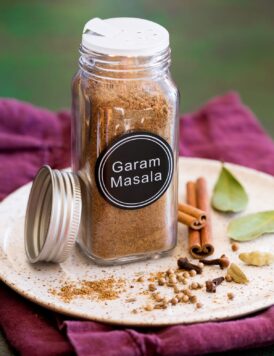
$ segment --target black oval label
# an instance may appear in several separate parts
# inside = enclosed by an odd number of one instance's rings
[[[96,164],[96,179],[98,188],[106,200],[114,206],[125,209],[135,209],[142,208],[151,204],[162,196],[169,186],[173,175],[174,164],[173,153],[170,146],[164,139],[157,135],[146,132],[134,132],[122,136],[108,147],[98,158]]]

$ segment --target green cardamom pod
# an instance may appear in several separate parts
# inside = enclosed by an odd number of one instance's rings
[[[227,272],[228,276],[229,274],[233,280],[234,281],[237,283],[244,284],[248,283],[249,281],[245,274],[244,273],[240,268],[239,266],[234,263],[232,263],[228,269]]]
[[[247,264],[249,265],[258,266],[263,266],[272,264],[274,261],[274,255],[268,252],[252,251],[254,252],[246,253],[241,253],[239,256],[240,260],[241,260]]]

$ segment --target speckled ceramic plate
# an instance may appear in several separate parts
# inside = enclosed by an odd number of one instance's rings
[[[185,227],[179,225],[179,238],[177,247],[170,256],[157,260],[153,260],[114,267],[102,267],[96,266],[83,256],[76,246],[72,254],[66,262],[59,265],[41,263],[32,266],[27,262],[24,250],[23,235],[24,218],[27,200],[30,189],[30,183],[12,194],[0,204],[0,278],[13,289],[30,300],[47,308],[72,316],[116,324],[146,326],[155,326],[182,323],[190,323],[233,318],[245,315],[262,309],[274,304],[274,265],[266,267],[243,267],[250,280],[248,286],[225,282],[217,289],[217,294],[206,293],[204,289],[195,292],[203,306],[198,311],[193,304],[181,304],[174,306],[169,306],[166,310],[159,309],[148,312],[142,308],[150,301],[147,291],[148,282],[142,283],[135,282],[137,275],[163,271],[169,268],[176,268],[177,257],[187,255],[187,232]],[[126,279],[125,287],[118,299],[101,301],[95,297],[86,299],[80,298],[65,302],[50,292],[51,289],[59,289],[64,282],[109,278],[111,276]],[[270,176],[257,171],[234,165],[228,165],[245,186],[250,198],[247,213],[264,210],[274,209],[273,193],[274,189],[274,178]],[[238,252],[255,250],[274,251],[274,234],[266,235],[254,241],[242,243],[237,253],[231,251],[230,243],[226,235],[226,227],[231,216],[223,215],[212,211],[214,242],[217,257],[224,253],[228,255],[231,260],[242,266],[242,262],[238,258]],[[208,181],[209,189],[212,190],[220,168],[219,162],[209,160],[181,158],[179,162],[180,172],[179,196],[180,200],[184,200],[184,187],[187,180],[196,178],[202,175],[206,175]],[[211,266],[206,268],[202,276],[196,276],[191,280],[200,282],[226,274],[215,266]],[[163,295],[171,296],[172,289],[165,287],[157,287]],[[227,300],[227,292],[232,292],[236,297],[232,300]]]

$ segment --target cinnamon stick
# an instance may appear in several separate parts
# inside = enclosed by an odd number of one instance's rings
[[[179,203],[178,206],[178,210],[187,214],[195,217],[199,220],[201,221],[206,220],[206,215],[205,211],[197,208],[189,204],[181,203]]]
[[[200,243],[200,235],[199,231],[189,228],[189,250],[191,254],[192,255],[193,255],[192,251],[198,250],[201,248]],[[187,202],[188,204],[193,206],[196,207],[196,192],[195,183],[191,181],[192,182],[187,182],[186,188],[187,192]]]
[[[197,208],[206,212],[207,220],[206,224],[199,231],[189,228],[189,251],[191,255],[195,258],[199,258],[204,257],[211,255],[214,251],[214,247],[212,244],[212,234],[210,217],[209,212],[209,200],[207,190],[206,181],[204,178],[200,178],[195,182],[187,182],[187,203]]]
[[[196,217],[189,215],[179,210],[178,211],[178,221],[190,227],[195,230],[198,230],[202,228],[205,224],[204,222],[201,223]]]
[[[189,204],[182,203],[178,203],[178,211],[179,209],[178,216],[178,220],[183,223],[193,228],[194,229],[200,229],[205,225],[206,221],[206,212],[193,206]]]
[[[202,177],[197,180],[196,185],[197,203],[197,207],[206,211],[207,213],[208,218],[207,223],[201,231],[200,233],[201,245],[204,255],[207,256],[212,255],[214,251],[214,248],[212,244],[212,228],[209,211],[210,211],[209,196],[208,198],[207,186],[205,178],[202,178]]]

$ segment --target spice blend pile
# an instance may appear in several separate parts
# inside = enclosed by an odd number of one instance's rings
[[[60,287],[60,289],[50,289],[49,292],[53,295],[58,297],[65,302],[69,302],[74,299],[79,297],[84,298],[88,298],[100,300],[100,301],[117,299],[122,291],[124,291],[125,283],[124,279],[115,279],[114,277],[110,277],[110,278],[91,281],[85,280],[80,283],[70,282],[72,283],[67,282]]]

